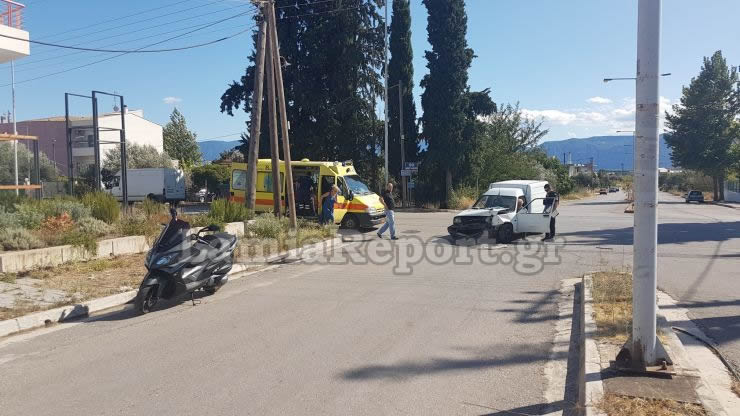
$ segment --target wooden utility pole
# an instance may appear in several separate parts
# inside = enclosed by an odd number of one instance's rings
[[[268,113],[270,140],[272,175],[273,203],[275,216],[279,218],[281,215],[281,184],[279,172],[279,162],[280,164],[279,153],[275,91],[275,70],[272,57],[272,50],[273,46],[271,36],[267,36],[266,67],[267,77]],[[272,29],[268,27],[267,33],[269,34]],[[266,16],[269,20],[269,10]]]
[[[245,204],[247,208],[253,211],[256,209],[256,183],[261,123],[264,77],[265,67],[266,26],[267,22],[262,13],[259,24],[257,43],[255,72],[251,114],[250,136],[248,146],[245,199]],[[255,5],[263,12],[261,3],[254,1]]]
[[[295,200],[292,171],[291,164],[292,164],[290,151],[289,132],[281,64],[280,57],[274,3],[272,0],[268,8],[269,29],[268,36],[270,37],[271,45],[270,51],[272,56],[272,66],[277,89],[277,94],[279,102],[283,152],[285,167],[286,193],[286,207],[288,210],[292,228],[297,230],[297,222]]]

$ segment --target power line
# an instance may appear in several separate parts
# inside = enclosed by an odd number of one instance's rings
[[[16,82],[15,84],[21,84],[56,75],[87,67],[119,57],[134,52],[122,52],[122,53],[75,67],[36,77]],[[189,32],[147,45],[143,46],[136,50],[141,50],[176,39],[191,33],[204,29],[206,27],[200,27]],[[251,26],[241,31],[229,36],[208,43],[211,44],[233,38],[248,31],[255,26]],[[210,25],[211,26],[246,14],[246,12],[224,19],[223,19]],[[5,87],[12,84],[5,84],[0,87]],[[204,44],[197,47],[204,46],[206,45]]]
[[[114,59],[118,57],[132,53],[136,53],[146,48],[160,44],[179,38],[222,22],[228,20],[251,13],[245,12],[228,18],[220,20],[208,25],[200,27],[185,33],[157,42],[150,44],[134,50],[121,52],[113,56],[87,63],[79,66],[32,78],[16,82],[16,84],[25,83],[69,72]],[[288,16],[283,16],[278,20],[284,20],[299,17],[326,14],[355,9],[363,6],[360,3],[358,6],[334,9],[321,12],[307,13],[302,15]],[[197,45],[193,45],[189,48],[199,47],[231,39],[252,29],[256,26],[252,25],[244,30],[223,38],[203,44]],[[172,48],[171,50],[175,50],[190,49],[187,47],[182,48]],[[329,2],[333,0],[325,0],[317,3]],[[296,7],[295,6],[283,6],[279,8]],[[10,86],[10,84],[0,85],[0,87]]]
[[[194,19],[235,9],[241,8],[245,6],[251,6],[248,4],[241,4],[241,5],[224,9],[221,9],[207,13],[201,14],[196,16],[192,16],[155,25],[137,29],[138,32],[161,27],[176,23]],[[89,42],[98,42],[104,40],[127,35],[132,32],[126,32],[124,33],[120,33],[92,40]],[[18,64],[18,67],[41,61],[40,60],[31,60]],[[33,54],[36,56],[51,52],[54,50],[52,49]],[[86,36],[96,33],[99,33],[103,31],[99,31],[93,33],[81,35]],[[256,14],[256,9],[252,6],[251,10]],[[82,43],[77,43],[79,44],[71,45],[76,47],[82,45]],[[127,25],[123,25],[118,28],[126,26]],[[57,56],[63,56],[62,54]],[[68,40],[73,38],[69,38]]]
[[[57,66],[64,63],[57,63],[53,62],[39,65],[33,65],[46,61],[69,58],[71,56],[86,53],[83,51],[76,51],[39,60],[33,61],[30,67],[24,67],[24,71],[31,71],[52,66]],[[160,36],[181,31],[188,28],[179,28],[174,30],[154,34],[111,44],[106,45],[106,47],[136,42],[142,40],[156,38]],[[196,36],[204,35],[219,32],[226,30],[232,30],[242,28],[244,24],[239,24],[241,25],[225,27],[214,30],[198,33]],[[105,54],[97,54],[92,57],[102,56]],[[182,38],[189,38],[194,35],[189,36],[185,36]]]
[[[64,31],[55,33],[50,35],[42,35],[40,39],[43,39],[77,31],[94,27],[99,26],[103,24],[115,21],[119,21],[127,18],[170,7],[184,3],[190,2],[196,0],[183,0],[167,4],[157,7],[140,11],[127,15],[120,17],[110,19],[88,25],[82,26]]]
[[[23,41],[34,44],[38,44],[52,47],[82,51],[95,52],[118,53],[154,53],[169,52],[195,48],[220,41],[218,40],[202,44],[176,48],[159,49],[151,50],[143,50],[139,49],[129,50],[105,49],[89,48],[79,47],[68,45],[63,45],[21,38],[8,35],[0,34],[0,37],[21,41]]]

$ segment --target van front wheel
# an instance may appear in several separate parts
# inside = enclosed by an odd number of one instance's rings
[[[513,226],[511,223],[507,223],[500,226],[498,230],[497,237],[497,243],[508,244],[513,240]]]
[[[348,229],[359,229],[359,222],[357,218],[354,214],[346,214],[342,222],[343,227],[347,228]]]

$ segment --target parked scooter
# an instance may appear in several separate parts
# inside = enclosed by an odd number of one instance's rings
[[[135,309],[141,313],[149,313],[160,299],[171,299],[188,293],[195,306],[194,292],[200,289],[211,295],[227,282],[229,272],[233,265],[233,254],[237,244],[237,236],[221,232],[203,235],[203,233],[218,231],[218,226],[212,225],[203,228],[196,233],[189,235],[190,223],[177,218],[176,209],[170,208],[171,220],[162,231],[149,252],[146,259],[147,274],[141,284],[135,300]]]

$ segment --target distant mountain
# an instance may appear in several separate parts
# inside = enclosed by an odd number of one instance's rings
[[[202,141],[198,142],[204,161],[211,161],[216,160],[223,151],[230,150],[237,146],[241,144],[241,140],[231,141],[218,141],[214,140],[212,141]]]
[[[566,160],[569,152],[573,163],[587,164],[592,157],[597,169],[614,170],[631,170],[633,162],[633,136],[598,136],[587,138],[573,138],[564,140],[548,141],[541,144],[549,156],[555,156],[562,161],[565,153]],[[661,135],[659,151],[659,167],[672,168],[669,149]]]

